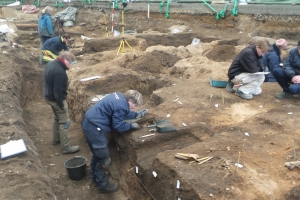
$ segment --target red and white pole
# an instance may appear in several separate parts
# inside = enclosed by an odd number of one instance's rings
[[[116,2],[113,2],[112,11],[112,26],[111,33],[113,37],[114,35],[114,3]]]

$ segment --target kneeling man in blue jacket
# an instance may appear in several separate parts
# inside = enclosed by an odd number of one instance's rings
[[[136,123],[129,123],[124,121],[125,119],[142,118],[147,114],[147,110],[143,110],[136,112],[130,110],[141,106],[143,102],[143,98],[141,94],[135,90],[129,90],[124,94],[117,92],[108,95],[99,101],[86,112],[84,119],[82,123],[82,128],[88,144],[93,155],[90,164],[90,169],[91,177],[99,190],[104,193],[107,192],[114,192],[118,190],[118,184],[114,183],[109,183],[108,176],[103,169],[107,168],[110,165],[111,161],[109,150],[107,144],[106,134],[111,131],[114,130],[121,133],[128,131],[131,129],[138,129],[139,125]]]

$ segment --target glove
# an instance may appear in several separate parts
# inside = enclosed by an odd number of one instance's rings
[[[131,128],[134,129],[138,129],[140,126],[136,123],[131,123]]]
[[[144,109],[137,112],[138,116],[137,114],[136,119],[141,118],[142,118],[146,115],[147,115],[148,112],[147,109]]]

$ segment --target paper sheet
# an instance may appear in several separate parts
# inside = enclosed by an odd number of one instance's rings
[[[26,146],[23,139],[19,139],[21,140],[12,140],[8,142],[7,143],[0,146],[1,155],[1,159],[4,159],[11,156],[21,153],[26,152],[27,150]]]

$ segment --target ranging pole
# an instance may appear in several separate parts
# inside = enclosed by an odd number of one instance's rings
[[[114,3],[113,1],[112,12],[112,26],[111,33],[112,31],[112,36],[114,36]]]
[[[148,13],[147,17],[149,20],[150,16],[150,2],[148,2]]]

